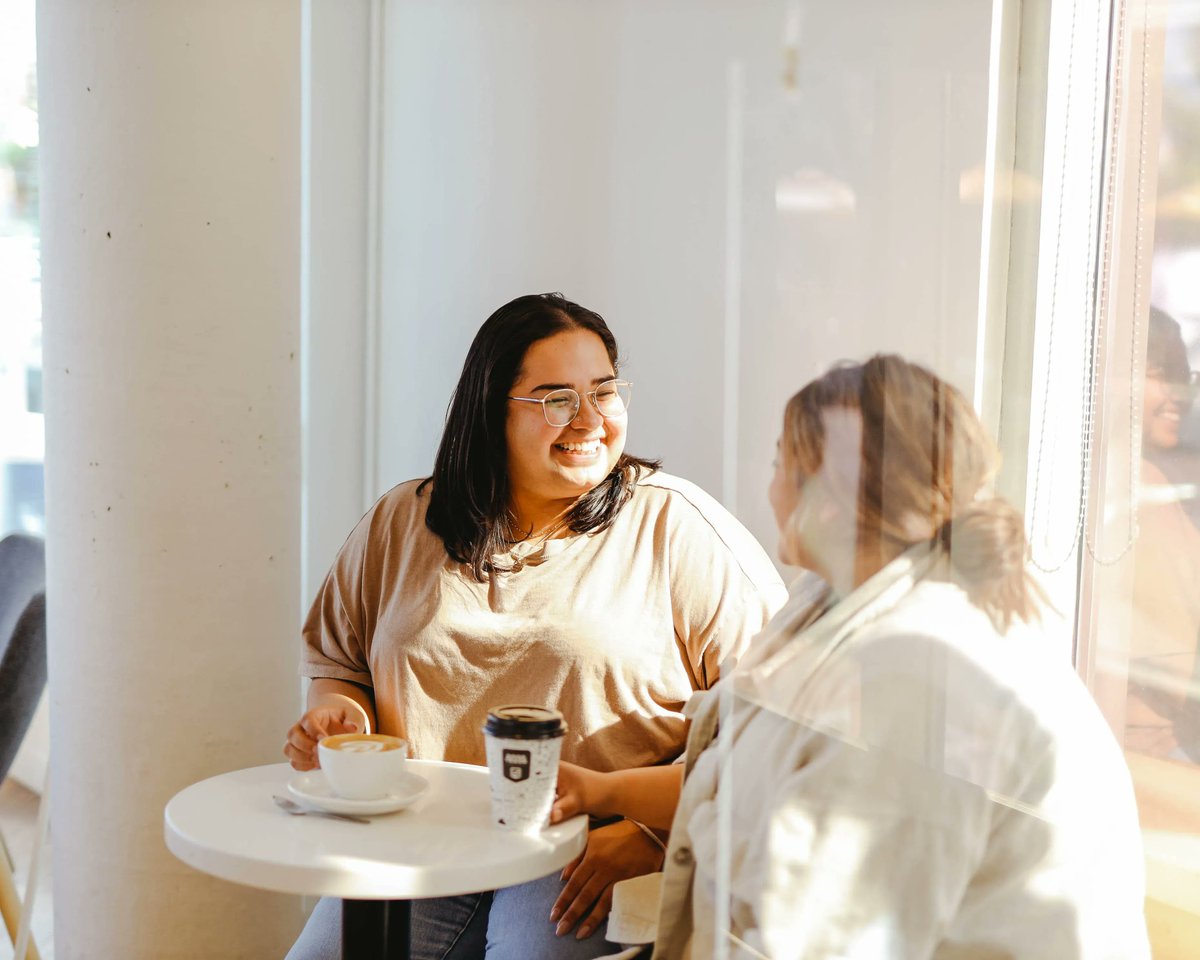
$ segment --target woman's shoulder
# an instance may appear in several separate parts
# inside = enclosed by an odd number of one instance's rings
[[[359,525],[359,530],[373,540],[386,535],[405,534],[425,529],[425,516],[429,502],[429,487],[424,478],[416,478],[399,483],[381,495],[367,511]]]
[[[904,599],[881,617],[864,625],[845,648],[847,656],[863,670],[893,680],[883,684],[899,689],[893,679],[902,676],[912,683],[927,684],[929,694],[953,681],[955,699],[973,699],[982,710],[990,703],[1011,706],[1017,703],[1064,706],[1064,697],[1075,697],[1078,677],[1070,664],[1070,629],[1056,610],[1043,606],[1029,622],[1016,619],[1002,629],[955,584],[936,580],[918,583]]]
[[[679,524],[698,523],[708,527],[722,539],[734,540],[750,536],[743,525],[719,502],[695,483],[671,474],[658,471],[642,476],[635,485],[633,501],[639,511],[650,513],[666,513],[670,522]]]
[[[395,514],[397,513],[419,511],[423,516],[428,504],[431,485],[429,478],[415,478],[398,483],[380,496],[371,509],[376,512]]]
[[[665,499],[674,496],[682,497],[685,501],[705,504],[709,503],[719,505],[715,499],[696,484],[681,477],[659,470],[652,472],[643,472],[637,482],[638,488],[654,492]]]
[[[1020,738],[1030,731],[1028,702],[1042,703],[1032,686],[1062,687],[1058,669],[1053,681],[1046,679],[1041,656],[1030,662],[1017,638],[1021,630],[1000,633],[985,612],[975,607],[957,585],[925,580],[911,587],[900,599],[872,610],[869,603],[848,619],[839,618],[836,604],[820,621],[784,630],[772,653],[743,676],[734,673],[740,698],[767,707],[772,713],[818,730],[833,732],[874,748],[920,753],[926,743],[911,736],[931,717],[945,723],[944,738],[985,729],[998,737],[1005,730]],[[1034,683],[1027,677],[1031,670],[1040,676]]]
[[[675,475],[659,471],[640,478],[636,485],[632,505],[637,513],[660,515],[669,535],[682,537],[698,547],[705,543],[733,555],[753,581],[782,585],[777,571],[759,542],[737,518],[713,497],[696,484]]]
[[[880,610],[872,611],[869,607],[860,614],[848,651],[859,657],[871,657],[885,653],[892,659],[902,660],[937,650],[961,652],[988,651],[1002,647],[1005,637],[985,611],[971,602],[965,590],[957,584],[946,580],[931,578],[920,580],[893,604],[882,604]]]

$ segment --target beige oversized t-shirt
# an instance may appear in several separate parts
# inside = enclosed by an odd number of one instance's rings
[[[1181,487],[1171,484],[1158,466],[1144,461],[1138,515],[1140,535],[1134,547],[1133,618],[1129,631],[1129,694],[1126,704],[1124,746],[1150,756],[1171,757],[1179,748],[1176,724],[1187,708],[1188,689],[1194,673],[1200,630],[1200,535],[1183,506]]]
[[[561,710],[568,726],[562,758],[602,771],[658,763],[676,758],[686,745],[682,707],[693,691],[714,685],[722,662],[735,660],[786,598],[786,589],[760,545],[726,510],[692,484],[660,473],[643,479],[607,531],[530,545],[520,544],[496,565],[513,567],[481,584],[467,567],[448,558],[441,540],[424,525],[429,493],[418,494],[415,479],[393,488],[362,518],[340,551],[305,622],[302,675],[353,681],[373,688],[379,731],[409,739],[415,757],[485,764],[482,729],[489,706],[517,703],[542,704]]]

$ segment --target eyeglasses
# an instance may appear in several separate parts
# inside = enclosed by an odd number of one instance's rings
[[[568,387],[549,391],[543,398],[536,398],[509,396],[510,400],[541,404],[546,421],[550,426],[563,427],[569,425],[578,416],[581,406],[581,395],[575,390]],[[631,382],[614,379],[603,383],[584,395],[606,420],[618,417],[627,410],[631,397]]]

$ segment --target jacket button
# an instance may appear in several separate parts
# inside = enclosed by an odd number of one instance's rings
[[[687,866],[691,864],[693,859],[691,850],[685,846],[681,846],[673,853],[673,860],[676,865],[681,866]]]

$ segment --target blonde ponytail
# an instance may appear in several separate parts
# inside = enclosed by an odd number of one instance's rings
[[[954,576],[974,604],[987,612],[1001,630],[1007,629],[1014,619],[1030,622],[1037,617],[1040,604],[1045,598],[1040,588],[1030,575],[1027,566],[1028,549],[1022,515],[1010,503],[1000,498],[991,498],[969,504],[939,529],[936,538],[946,550]]]

